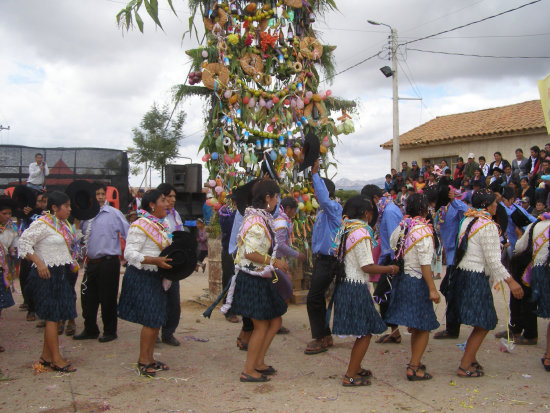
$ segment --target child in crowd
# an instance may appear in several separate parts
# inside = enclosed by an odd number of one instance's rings
[[[390,174],[386,174],[385,178],[385,182],[384,186],[385,192],[389,193],[392,188],[393,184],[392,181],[392,177]]]
[[[546,206],[544,202],[539,200],[536,203],[535,209],[533,210],[531,214],[536,218],[538,218],[539,215],[545,212],[547,212]]]
[[[198,271],[200,265],[202,269],[203,274],[207,265],[204,260],[208,255],[208,242],[207,238],[206,227],[204,219],[200,218],[196,220],[197,230],[197,240],[199,248],[197,258],[197,262],[196,271]]]
[[[425,186],[426,186],[426,181],[425,183],[424,178],[421,174],[415,182],[414,180],[414,184],[413,186],[415,190],[415,192],[422,192]]]

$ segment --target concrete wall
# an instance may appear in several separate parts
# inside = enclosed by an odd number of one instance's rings
[[[515,149],[522,148],[525,156],[530,156],[529,148],[534,145],[538,145],[542,150],[546,143],[550,143],[550,136],[546,134],[535,134],[537,135],[519,136],[512,136],[488,139],[472,140],[467,142],[451,143],[412,148],[402,148],[400,152],[400,162],[407,161],[410,167],[412,161],[416,160],[421,167],[424,159],[429,159],[454,156],[462,156],[466,162],[467,157],[470,152],[474,153],[478,162],[478,156],[484,155],[488,164],[494,160],[493,153],[499,150],[505,159],[511,163],[515,156]]]

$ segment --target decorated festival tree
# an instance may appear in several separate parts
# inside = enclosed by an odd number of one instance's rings
[[[321,87],[330,83],[335,74],[333,55],[336,46],[321,44],[312,25],[326,12],[337,8],[334,0],[276,0],[252,2],[240,0],[188,0],[191,11],[189,32],[198,33],[196,25],[200,17],[205,33],[200,46],[186,52],[192,59],[192,68],[185,83],[175,87],[175,97],[178,102],[187,96],[198,95],[209,99],[204,138],[200,146],[209,174],[209,182],[215,197],[208,202],[217,209],[221,206],[227,193],[236,186],[244,183],[260,174],[260,164],[264,158],[269,157],[281,178],[283,192],[295,196],[299,202],[300,214],[295,224],[297,235],[305,235],[310,224],[310,218],[318,207],[308,176],[299,170],[304,158],[304,143],[306,135],[313,134],[319,141],[323,173],[327,176],[331,167],[336,168],[334,149],[339,134],[349,134],[355,130],[349,113],[353,112],[356,106],[355,102],[335,98],[331,90]],[[134,19],[142,31],[143,23],[138,13],[142,0],[134,0],[117,15],[119,23],[128,28]],[[156,0],[143,0],[148,12],[159,27],[158,5]]]

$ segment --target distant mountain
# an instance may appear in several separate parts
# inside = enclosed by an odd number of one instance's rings
[[[384,188],[385,177],[381,177],[374,179],[363,181],[365,180],[353,180],[346,178],[342,178],[336,181],[335,182],[336,189],[353,190],[361,191],[364,186],[368,184],[373,184],[378,186]]]

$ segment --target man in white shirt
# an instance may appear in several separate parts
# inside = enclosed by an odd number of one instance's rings
[[[27,180],[27,185],[31,188],[39,191],[43,191],[45,184],[45,177],[49,175],[49,169],[45,162],[43,162],[43,156],[40,152],[35,155],[35,161],[29,165],[29,176]]]

